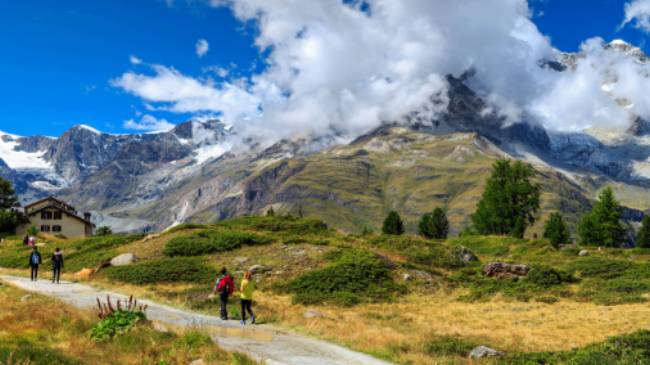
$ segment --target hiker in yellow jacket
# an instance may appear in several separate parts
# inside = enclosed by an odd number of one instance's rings
[[[252,275],[250,271],[246,271],[243,279],[240,286],[240,294],[241,310],[242,318],[241,323],[246,325],[246,313],[249,312],[251,320],[251,324],[255,324],[255,317],[251,307],[252,306],[253,292],[255,289],[255,282],[251,278]]]

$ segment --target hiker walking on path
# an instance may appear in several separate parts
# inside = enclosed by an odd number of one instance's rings
[[[246,313],[249,312],[251,320],[251,324],[255,324],[255,316],[252,310],[252,304],[253,292],[255,289],[255,282],[251,278],[252,276],[251,271],[246,271],[243,279],[240,286],[240,292],[241,312],[242,318],[241,323],[246,325]]]
[[[31,270],[31,280],[33,281],[37,281],[38,275],[38,270],[39,266],[42,262],[42,258],[41,255],[36,246],[34,246],[29,258],[29,263]]]
[[[61,250],[57,247],[54,252],[51,259],[52,263],[53,274],[52,279],[52,283],[56,283],[59,284],[59,282],[61,270],[64,266],[63,257]]]
[[[228,273],[225,267],[221,269],[221,274],[216,283],[213,291],[219,293],[220,301],[220,314],[222,320],[227,320],[228,318],[227,306],[229,297],[233,293],[235,284],[233,279]]]

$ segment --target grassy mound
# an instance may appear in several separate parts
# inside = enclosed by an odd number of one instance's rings
[[[267,244],[274,241],[267,237],[252,233],[235,231],[207,230],[202,230],[187,236],[182,236],[174,238],[167,242],[164,248],[163,253],[167,256],[173,257],[176,256],[197,256],[228,251],[239,248],[243,245],[256,245]]]
[[[143,262],[128,266],[112,267],[106,270],[108,278],[126,283],[137,284],[144,284],[170,282],[210,282],[216,275],[216,270],[205,265],[203,260],[196,258],[167,258],[156,260]]]
[[[328,230],[327,225],[321,220],[309,218],[299,218],[291,216],[251,216],[236,218],[219,223],[219,226],[234,229],[250,229],[262,231],[279,232],[289,235],[321,234]]]
[[[303,274],[286,284],[286,290],[294,294],[294,301],[303,304],[328,303],[343,305],[353,305],[362,302],[387,301],[404,292],[405,288],[395,283],[390,275],[390,271],[386,264],[369,252],[357,250],[348,250],[344,251],[337,251],[329,257],[332,261],[329,266]]]
[[[581,365],[604,364],[650,364],[650,331],[643,330],[634,333],[613,337],[602,343],[592,345],[579,349],[561,352],[529,353],[516,354],[510,355],[498,362],[505,364],[521,364],[525,365],[542,364],[572,364]]]

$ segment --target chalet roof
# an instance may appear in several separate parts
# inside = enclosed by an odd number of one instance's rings
[[[75,219],[79,220],[83,223],[91,226],[95,226],[93,223],[78,215],[76,209],[70,205],[61,200],[57,199],[53,197],[46,197],[48,198],[41,199],[35,202],[29,204],[25,206],[25,211],[28,216],[34,215],[46,209],[55,209],[60,211]],[[30,211],[28,209],[46,201],[50,201],[50,204],[45,205],[41,208],[34,210]]]

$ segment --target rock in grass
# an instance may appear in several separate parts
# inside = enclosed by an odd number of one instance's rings
[[[530,270],[529,266],[525,265],[517,264],[511,264],[500,262],[493,262],[488,264],[483,267],[483,272],[486,276],[499,278],[522,277],[527,275]]]
[[[271,268],[266,266],[257,264],[250,267],[249,270],[252,274],[260,274],[266,272],[271,271]]]
[[[110,261],[111,266],[125,266],[130,265],[138,261],[138,259],[134,254],[130,253],[126,253],[115,257]]]
[[[408,273],[404,273],[402,276],[402,278],[404,281],[408,281],[412,280],[412,276],[409,274]]]
[[[198,359],[193,361],[188,365],[203,365],[206,363],[202,360],[204,359]]]
[[[325,315],[317,311],[313,310],[308,310],[304,312],[303,317],[307,319],[316,318],[325,317]]]
[[[465,262],[474,262],[479,261],[478,257],[469,249],[463,246],[459,246],[455,251],[457,257],[460,261]]]
[[[505,353],[493,349],[486,346],[479,346],[470,351],[469,358],[476,359],[478,359],[490,357],[497,357],[505,355]]]
[[[584,256],[588,256],[589,255],[589,251],[582,249],[584,250],[580,250],[578,255],[584,257]]]

